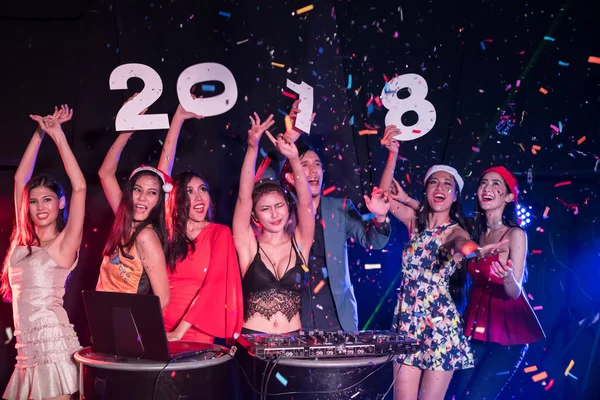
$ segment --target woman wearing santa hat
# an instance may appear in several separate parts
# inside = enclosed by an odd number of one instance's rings
[[[544,333],[526,297],[522,286],[526,270],[527,238],[525,231],[519,227],[516,215],[516,207],[519,191],[516,178],[503,166],[490,168],[483,173],[477,191],[477,203],[475,209],[473,239],[483,246],[496,243],[506,242],[500,246],[500,253],[484,258],[471,259],[468,265],[468,271],[473,283],[470,297],[465,315],[465,335],[470,336],[475,359],[475,368],[458,374],[449,392],[449,396],[453,394],[458,398],[495,399],[506,385],[520,365],[529,344],[544,338]]]
[[[170,176],[154,167],[143,165],[133,171],[122,192],[116,177],[117,164],[122,151],[133,132],[121,132],[109,150],[99,171],[100,179],[107,199],[115,215],[113,226],[103,253],[103,258],[96,290],[116,292],[145,294],[150,293],[157,295],[163,308],[169,303],[170,295],[167,274],[168,235],[165,220],[165,206],[168,194],[173,188]]]

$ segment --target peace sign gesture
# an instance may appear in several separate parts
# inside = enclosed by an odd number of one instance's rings
[[[248,146],[254,148],[258,147],[262,134],[274,124],[273,115],[272,113],[262,124],[260,118],[256,112],[254,112],[254,119],[252,116],[248,116],[251,122],[251,126],[248,132]]]
[[[274,145],[281,154],[286,158],[290,160],[294,160],[299,159],[299,153],[297,148],[293,141],[291,141],[282,134],[279,134],[275,139],[267,129],[266,133],[269,138]]]

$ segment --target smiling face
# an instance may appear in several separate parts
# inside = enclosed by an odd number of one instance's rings
[[[253,218],[262,226],[263,230],[273,233],[277,233],[285,229],[290,216],[288,206],[284,197],[280,191],[273,190],[261,196],[256,202],[253,212]]]
[[[192,177],[186,187],[186,192],[188,197],[189,205],[188,213],[189,219],[195,222],[201,222],[205,220],[210,207],[210,197],[206,183],[201,179],[197,177]]]
[[[56,223],[59,213],[65,206],[65,201],[64,197],[59,198],[55,192],[44,186],[40,186],[30,190],[29,195],[29,214],[33,222],[36,227],[42,227],[49,226]]]
[[[161,195],[159,178],[153,175],[141,175],[134,184],[132,196],[134,216],[133,217],[134,221],[143,221],[148,218],[149,214],[159,201],[159,196]]]
[[[484,211],[488,211],[500,208],[504,208],[507,204],[514,200],[514,195],[509,191],[503,178],[497,172],[487,172],[482,178],[479,186],[477,190],[477,196],[480,208]]]
[[[430,176],[426,183],[426,196],[430,209],[435,212],[449,211],[454,201],[456,201],[456,184],[453,177],[449,172],[439,171]]]

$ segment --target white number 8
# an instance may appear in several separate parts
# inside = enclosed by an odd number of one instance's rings
[[[410,74],[402,75],[394,78],[388,82],[382,91],[381,98],[384,107],[389,110],[385,118],[385,126],[396,125],[403,133],[394,138],[400,141],[410,141],[421,137],[428,133],[433,127],[436,121],[436,112],[433,104],[424,99],[428,92],[428,87],[424,78],[417,74]],[[417,113],[418,121],[415,125],[409,126],[405,126],[402,122],[402,115],[409,111],[413,111]],[[405,88],[410,92],[409,98],[401,99],[397,97],[398,91]]]

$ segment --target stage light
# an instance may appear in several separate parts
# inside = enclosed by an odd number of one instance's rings
[[[527,226],[527,225],[531,223],[531,215],[530,211],[532,207],[530,206],[527,207],[523,205],[519,204],[517,207],[517,216],[521,227],[523,228]]]

